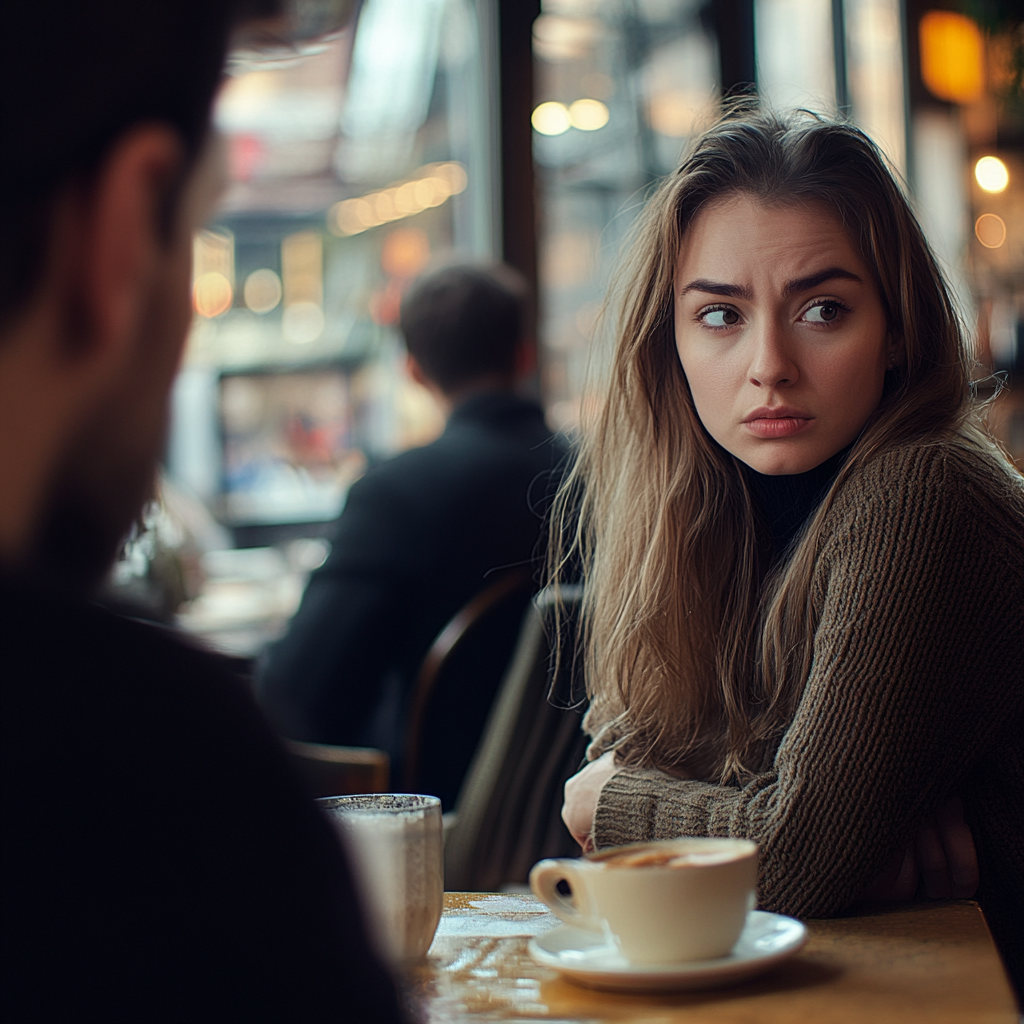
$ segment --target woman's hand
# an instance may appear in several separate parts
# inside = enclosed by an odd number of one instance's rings
[[[979,870],[972,834],[964,819],[964,807],[960,797],[951,795],[937,812],[933,819],[922,826],[914,842],[896,854],[884,872],[860,897],[864,900],[912,900],[922,879],[928,898],[969,898],[975,894],[979,881]]]
[[[614,751],[610,751],[587,765],[579,772],[566,781],[564,789],[564,802],[562,810],[562,818],[573,837],[580,845],[585,853],[593,851],[592,829],[599,796],[604,784],[618,771]]]

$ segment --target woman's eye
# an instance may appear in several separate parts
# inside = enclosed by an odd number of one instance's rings
[[[834,302],[820,302],[810,307],[805,313],[803,317],[806,321],[814,323],[831,323],[837,319],[841,311],[840,303]]]
[[[702,313],[699,318],[707,327],[720,328],[734,325],[739,322],[740,317],[736,310],[727,308],[710,309]]]

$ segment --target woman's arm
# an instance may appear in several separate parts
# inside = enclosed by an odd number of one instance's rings
[[[1020,657],[1024,644],[1024,541],[1019,510],[992,506],[990,476],[987,491],[965,471],[960,458],[934,448],[893,453],[869,467],[835,509],[837,525],[822,549],[814,664],[793,722],[781,743],[772,769],[740,788],[679,780],[653,770],[623,767],[602,786],[592,833],[597,847],[684,834],[746,836],[761,844],[761,905],[804,915],[829,914],[848,906],[964,781],[973,765],[1007,737],[1021,716]]]

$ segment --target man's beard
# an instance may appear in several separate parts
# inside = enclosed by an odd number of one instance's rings
[[[61,463],[53,479],[34,539],[29,571],[49,584],[80,593],[91,593],[106,576],[132,523],[154,491],[157,455],[145,457],[136,452],[130,465],[127,459],[117,460],[110,447],[94,434],[91,440],[84,437]]]

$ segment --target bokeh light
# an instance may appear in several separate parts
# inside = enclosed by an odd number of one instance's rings
[[[468,185],[468,177],[462,165],[453,161],[422,166],[414,178],[366,195],[344,200],[331,206],[327,218],[328,229],[335,235],[350,236],[384,224],[420,213],[427,209],[441,205],[451,197],[464,191]]]
[[[975,224],[975,234],[981,244],[987,248],[994,249],[1001,247],[1005,242],[1007,235],[1006,223],[997,215],[987,213],[980,215]]]
[[[572,121],[569,111],[564,104],[554,101],[546,101],[535,108],[531,117],[531,122],[535,130],[541,134],[551,136],[563,134],[571,127]]]
[[[319,305],[313,302],[301,301],[285,307],[282,317],[282,332],[287,340],[296,344],[307,344],[315,340],[322,334],[325,324],[325,320],[323,312]]]
[[[975,178],[981,188],[990,193],[1002,193],[1009,185],[1009,172],[1005,163],[997,157],[991,156],[986,156],[979,159],[975,166]]]
[[[961,14],[950,11],[929,11],[923,15],[919,24],[919,37],[922,80],[931,93],[940,99],[962,104],[969,104],[982,99],[985,89],[984,41],[977,24],[971,19]]]
[[[569,114],[572,126],[585,131],[595,131],[605,126],[609,119],[609,111],[606,105],[598,100],[589,98],[576,100],[569,108]]]
[[[398,228],[388,233],[384,240],[381,250],[381,266],[388,275],[401,278],[412,278],[423,270],[430,258],[430,246],[427,234],[422,230],[415,228]]]
[[[233,290],[230,282],[224,274],[214,271],[210,271],[200,275],[195,282],[193,290],[193,299],[195,311],[200,315],[206,318],[214,318],[224,313],[231,307],[233,299]]]
[[[280,303],[282,296],[282,281],[276,272],[268,268],[261,268],[249,274],[244,284],[243,295],[246,306],[254,313],[262,315],[270,312]]]

